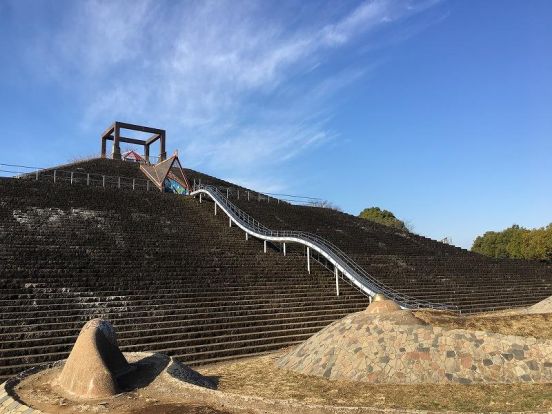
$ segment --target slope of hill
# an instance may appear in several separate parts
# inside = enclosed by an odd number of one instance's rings
[[[247,241],[237,228],[229,228],[226,220],[192,198],[154,192],[146,193],[26,180],[0,180],[0,187],[0,332],[0,380],[35,364],[65,358],[78,331],[86,320],[99,316],[112,321],[118,333],[123,351],[160,351],[177,357],[186,363],[193,364],[268,351],[299,342],[336,319],[367,306],[368,299],[350,287],[344,286],[339,297],[335,295],[334,281],[322,267],[314,267],[310,276],[306,271],[304,256],[291,252],[285,258],[277,251],[263,252],[262,245],[252,240]],[[104,169],[105,174],[118,172]]]

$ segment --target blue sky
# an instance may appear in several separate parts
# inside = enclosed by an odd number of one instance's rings
[[[330,200],[352,215],[371,205],[389,209],[412,225],[416,232],[437,239],[448,237],[457,245],[469,248],[475,236],[485,231],[501,229],[515,223],[533,228],[552,222],[552,45],[552,1],[314,1],[124,1],[4,0],[0,2],[0,121],[2,126],[0,162],[46,166],[99,152],[99,133],[115,119],[167,129],[169,152],[178,147],[184,165],[261,190],[315,196]]]

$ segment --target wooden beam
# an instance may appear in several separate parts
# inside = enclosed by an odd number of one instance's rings
[[[159,134],[155,134],[150,137],[150,138],[146,140],[146,144],[148,144],[148,145],[153,143],[157,140],[160,139],[161,135]]]
[[[119,128],[132,130],[150,133],[158,135],[166,133],[165,132],[165,130],[144,126],[121,122],[116,122],[115,124],[119,126]]]
[[[102,135],[102,138],[104,138],[108,135],[110,135],[112,134],[114,130],[115,124],[112,125],[106,129]]]
[[[121,142],[133,144],[138,145],[146,145],[146,142],[142,140],[139,139],[131,138],[120,136],[119,141]],[[105,139],[110,140],[114,140],[114,136],[112,135],[105,137]]]

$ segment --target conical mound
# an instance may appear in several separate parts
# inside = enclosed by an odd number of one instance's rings
[[[76,399],[88,400],[112,396],[120,392],[116,377],[129,371],[130,367],[117,345],[115,333],[110,323],[101,319],[93,319],[86,323],[81,330],[78,337],[58,379],[58,384],[64,392]]]
[[[378,293],[374,297],[372,301],[368,307],[367,306],[366,312],[372,314],[378,314],[389,313],[395,311],[401,310],[400,306],[395,302],[387,298],[383,295]]]

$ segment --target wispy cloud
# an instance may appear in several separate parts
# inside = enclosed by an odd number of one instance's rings
[[[278,9],[275,3],[222,1],[168,2],[137,0],[131,2],[91,1],[72,3],[69,11],[46,46],[39,42],[36,48],[45,51],[41,58],[55,78],[78,88],[84,107],[82,125],[91,131],[96,131],[114,118],[164,127],[169,131],[170,145],[183,147],[196,166],[207,165],[214,170],[238,171],[242,176],[260,165],[275,165],[286,162],[307,150],[335,139],[339,134],[326,128],[336,94],[370,72],[370,67],[333,66],[331,70],[324,70],[333,52],[349,46],[368,33],[409,17],[432,5],[435,1],[413,2],[398,0],[363,1],[344,10],[342,6],[334,13],[322,13],[316,5],[300,8],[296,3],[292,9],[301,11],[296,15],[286,7]]]

